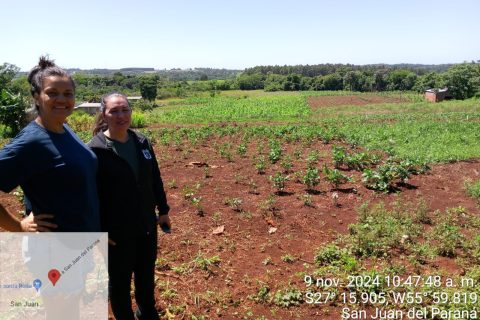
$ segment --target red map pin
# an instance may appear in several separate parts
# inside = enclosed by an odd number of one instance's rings
[[[57,282],[60,278],[61,274],[60,273],[57,269],[51,269],[48,273],[48,277],[51,282],[52,282],[53,286],[55,286]]]

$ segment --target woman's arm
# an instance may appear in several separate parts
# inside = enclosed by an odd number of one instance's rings
[[[22,232],[53,231],[57,226],[57,225],[44,220],[53,218],[53,215],[47,214],[42,214],[35,216],[31,213],[25,218],[21,220],[18,219],[12,214],[0,203],[0,227],[1,227],[8,231],[15,232]]]

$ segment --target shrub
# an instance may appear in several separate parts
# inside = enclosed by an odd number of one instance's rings
[[[2,135],[11,137],[15,136],[26,123],[27,118],[25,110],[27,105],[26,99],[20,94],[13,94],[8,91],[4,89],[0,89],[0,121],[8,130],[4,129]]]
[[[136,112],[132,114],[132,118],[131,127],[134,128],[142,128],[146,127],[146,118],[144,114]]]
[[[83,111],[75,111],[68,119],[67,121],[70,127],[76,132],[90,131],[93,127],[94,121],[94,117],[88,114]]]
[[[366,202],[359,210],[359,223],[349,225],[350,237],[350,243],[352,252],[359,256],[387,257],[391,254],[393,249],[407,250],[407,243],[411,242],[413,238],[418,236],[421,230],[419,225],[414,223],[409,212],[395,209],[389,210],[381,203],[371,207]]]
[[[145,111],[150,111],[157,107],[157,106],[154,102],[150,102],[146,100],[142,99],[138,100],[133,103],[132,104],[132,108],[135,109],[139,109],[144,112]]]

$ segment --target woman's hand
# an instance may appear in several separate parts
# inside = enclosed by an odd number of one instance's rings
[[[21,229],[24,232],[46,232],[53,231],[52,229],[58,228],[56,224],[46,221],[46,219],[52,219],[54,216],[50,214],[40,214],[35,216],[31,212],[27,217],[20,221]]]
[[[169,232],[171,228],[171,222],[168,214],[164,214],[166,215],[160,215],[158,218],[158,223],[161,227],[164,232]],[[167,230],[169,231],[166,231]]]

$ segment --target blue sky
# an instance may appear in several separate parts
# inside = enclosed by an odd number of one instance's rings
[[[17,65],[23,70],[28,70],[35,64],[41,54],[49,54],[61,67],[98,68],[150,67],[158,69],[205,67],[239,69],[261,65],[283,65],[333,63],[369,64],[374,63],[412,63],[435,64],[480,60],[479,22],[480,0],[463,0],[451,1],[415,0],[391,1],[387,0],[287,1],[254,0],[231,1],[209,0],[178,0],[174,1],[150,0],[84,0],[80,1],[50,0],[2,0],[0,14],[1,45],[0,52],[0,63],[7,62]]]

